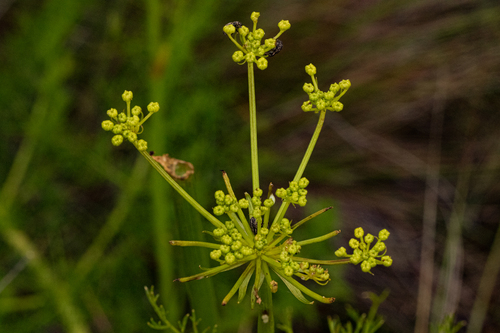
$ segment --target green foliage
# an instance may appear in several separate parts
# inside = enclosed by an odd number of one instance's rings
[[[154,329],[159,330],[170,330],[175,333],[187,333],[186,328],[187,328],[188,318],[192,324],[192,333],[199,333],[198,325],[202,319],[196,319],[195,310],[193,309],[191,314],[186,314],[181,321],[178,322],[178,329],[173,325],[169,321],[166,316],[166,312],[162,304],[158,305],[157,302],[160,295],[155,295],[153,286],[149,289],[145,286],[145,291],[148,299],[155,312],[158,316],[160,320],[156,322],[152,317],[148,323],[148,326]],[[215,325],[210,332],[210,327],[205,328],[201,333],[209,333],[207,332],[216,333],[217,331],[217,325]]]
[[[362,315],[350,305],[346,305],[347,315],[354,321],[342,324],[338,317],[334,318],[328,317],[328,326],[331,333],[375,333],[384,323],[384,319],[376,313],[381,303],[385,301],[389,294],[388,289],[378,296],[373,293],[368,293],[368,296],[372,302],[368,315],[364,313]]]
[[[439,333],[457,333],[459,330],[467,325],[467,321],[460,321],[456,323],[455,322],[455,316],[453,315],[447,315],[443,320],[438,326],[437,331]]]

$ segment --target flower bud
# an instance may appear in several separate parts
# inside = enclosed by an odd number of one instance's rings
[[[154,113],[158,112],[160,108],[159,103],[155,102],[150,102],[147,107],[148,111],[152,113]]]
[[[126,114],[122,112],[122,114],[121,112],[118,116],[118,120],[123,123],[126,122],[127,118]]]
[[[115,135],[114,137],[113,135],[112,141],[111,139],[113,145],[115,146],[119,146],[123,141],[123,136],[121,135]]]
[[[142,139],[137,142],[137,149],[140,151],[146,151],[148,147],[147,144],[148,143],[144,140]]]
[[[107,115],[111,118],[116,118],[118,114],[117,110],[113,108],[112,108],[107,111]]]
[[[252,52],[249,53],[245,55],[245,60],[250,63],[251,63],[255,62],[256,58],[254,53]]]
[[[367,273],[370,272],[371,268],[372,268],[369,262],[365,260],[361,263],[361,267],[362,271]]]
[[[266,58],[262,57],[258,59],[257,63],[257,67],[261,70],[265,70],[268,66],[268,62]]]
[[[260,17],[260,13],[258,12],[252,12],[251,16],[251,20],[255,23],[257,22],[259,17]]]
[[[367,244],[369,244],[373,242],[374,238],[374,236],[370,234],[367,234],[364,239]]]
[[[249,204],[248,200],[244,199],[240,199],[238,203],[241,208],[243,209],[247,209],[249,206]]]
[[[385,267],[387,267],[391,266],[393,261],[391,257],[389,256],[383,256],[381,259],[382,262]]]
[[[242,246],[242,245],[241,241],[237,240],[238,241],[233,242],[231,246],[231,250],[236,251],[238,251]]]
[[[326,109],[326,104],[324,100],[321,99],[317,101],[316,104],[317,109],[321,111]]]
[[[351,84],[350,80],[346,79],[348,80],[343,80],[339,82],[339,85],[341,89],[346,90],[350,88]]]
[[[230,24],[226,24],[223,28],[223,32],[228,35],[231,35],[236,32],[236,28],[234,27],[232,23],[228,23]]]
[[[130,132],[127,137],[128,140],[133,143],[133,142],[137,141],[137,134],[133,132]]]
[[[213,208],[214,215],[219,216],[223,215],[225,212],[225,211],[224,207],[223,207],[219,205]]]
[[[242,35],[244,37],[248,35],[249,34],[249,30],[246,26],[242,26],[239,30],[240,35]]]
[[[106,121],[103,121],[101,125],[104,130],[107,131],[111,131],[113,129],[114,125],[114,123],[113,122],[109,120],[104,120]]]
[[[361,239],[364,235],[364,230],[360,227],[359,227],[354,230],[354,234],[356,238],[360,238]]]
[[[384,229],[380,231],[379,234],[378,238],[383,241],[387,240],[390,234],[386,229]]]
[[[254,36],[255,38],[260,40],[261,39],[264,37],[265,33],[263,29],[258,29],[254,32]]]
[[[290,29],[291,25],[288,20],[281,20],[278,24],[279,29],[283,32],[289,29]]]
[[[315,88],[314,88],[313,84],[309,83],[305,83],[303,86],[303,88],[304,92],[309,93],[307,94],[314,92]]]
[[[316,74],[316,68],[312,63],[310,64],[306,66],[305,65],[305,70],[308,75],[313,76]]]
[[[359,247],[359,243],[358,240],[357,240],[353,238],[351,238],[349,242],[349,246],[354,249],[358,248]]]
[[[114,134],[118,134],[122,133],[123,129],[122,125],[120,124],[116,124],[115,126],[114,124],[112,131]]]
[[[330,84],[332,85],[330,86],[329,91],[333,92],[334,94],[338,92],[340,88],[339,84],[335,83],[334,84]]]
[[[340,248],[339,249],[335,251],[335,255],[338,257],[343,257],[347,256],[346,248],[342,247]]]
[[[222,254],[222,252],[221,251],[216,249],[216,250],[211,251],[210,254],[210,258],[214,260],[216,260],[220,258]]]
[[[311,109],[313,109],[311,104],[310,101],[307,101],[303,103],[302,107],[301,107],[304,112],[308,112],[313,110]]]
[[[242,62],[245,58],[245,57],[242,51],[237,51],[233,53],[232,57],[233,61],[237,62],[238,63]]]
[[[231,248],[227,245],[220,245],[220,251],[225,254],[229,253],[230,249]]]
[[[270,199],[265,199],[263,203],[265,207],[269,208],[273,206],[274,205],[274,201],[273,200],[269,198]]]
[[[337,101],[337,102],[332,103],[332,107],[334,111],[338,112],[342,111],[343,107],[343,104]]]
[[[236,258],[234,254],[232,253],[228,253],[225,255],[225,259],[226,263],[230,265],[236,261]]]
[[[132,115],[136,116],[140,115],[142,111],[141,107],[137,106],[134,106],[131,111]]]
[[[287,218],[283,218],[281,221],[280,225],[282,229],[285,229],[289,227],[290,226],[290,222]]]
[[[133,93],[130,91],[125,90],[123,94],[122,95],[123,102],[124,101],[128,103],[133,99]]]
[[[379,241],[374,247],[374,249],[378,252],[380,252],[386,249],[386,247],[385,243]]]

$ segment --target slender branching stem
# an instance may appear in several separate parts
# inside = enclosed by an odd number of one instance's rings
[[[146,159],[173,188],[204,217],[215,226],[219,228],[225,228],[224,224],[221,222],[204,208],[183,189],[154,159],[150,156],[148,152],[144,151],[139,151]]]
[[[251,150],[252,176],[252,180],[253,190],[260,188],[259,181],[258,151],[257,138],[257,126],[256,109],[255,94],[254,71],[254,67],[253,63],[248,62],[248,73],[249,95],[250,128]]]
[[[302,176],[311,156],[324,123],[326,112],[326,110],[322,110],[320,114],[316,128],[305,154],[293,180],[298,182]]]

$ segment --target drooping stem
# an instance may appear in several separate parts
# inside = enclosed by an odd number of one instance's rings
[[[252,62],[248,62],[248,73],[249,95],[249,106],[250,128],[251,152],[252,176],[252,180],[253,190],[260,188],[259,183],[259,174],[258,157],[257,134],[256,106],[255,99],[254,67]]]
[[[302,176],[305,169],[307,165],[315,146],[323,125],[324,123],[325,116],[326,112],[326,110],[322,110],[324,111],[321,111],[319,119],[314,133],[304,156],[301,163],[293,180],[298,182]]]

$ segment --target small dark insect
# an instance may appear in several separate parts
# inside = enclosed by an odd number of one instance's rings
[[[265,56],[266,54],[269,58],[272,57],[281,51],[283,47],[283,44],[281,40],[277,39],[276,40],[275,47],[264,54]]]
[[[253,217],[251,217],[250,220],[250,226],[252,230],[255,236],[257,233],[257,222],[255,218]]]
[[[150,156],[152,156],[156,153],[153,151],[151,151],[149,152]]]
[[[238,21],[233,21],[235,22],[230,22],[225,25],[225,26],[232,25],[235,27],[236,31],[237,34],[238,30],[238,29],[242,27],[242,23]],[[225,35],[226,35],[226,33],[222,33]]]

